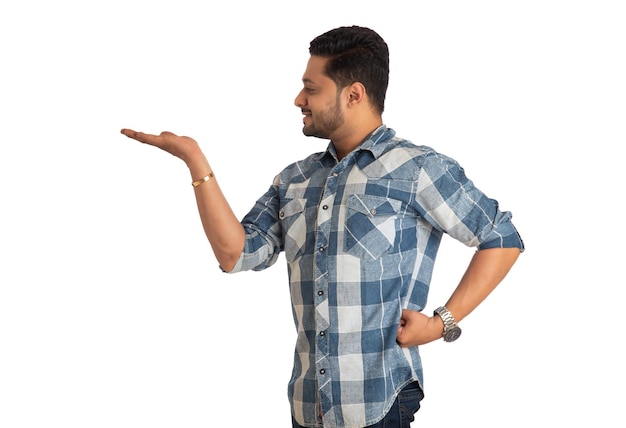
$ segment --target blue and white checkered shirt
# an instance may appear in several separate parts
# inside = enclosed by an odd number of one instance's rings
[[[402,309],[421,311],[425,306],[435,259],[442,235],[446,233],[467,245],[481,249],[499,247],[524,247],[508,212],[499,211],[497,201],[488,198],[473,185],[457,162],[424,146],[418,146],[396,137],[393,130],[381,125],[356,149],[338,162],[332,143],[325,152],[314,154],[285,168],[242,221],[246,234],[245,248],[233,272],[265,269],[275,263],[281,251],[285,252],[288,267],[293,313],[297,334],[293,373],[288,387],[293,416],[299,425],[315,427],[324,427],[362,427],[376,423],[387,413],[399,391],[411,381],[423,382],[421,362],[417,347],[402,348],[395,342]]]

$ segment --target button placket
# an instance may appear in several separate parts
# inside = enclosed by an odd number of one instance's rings
[[[317,250],[314,256],[316,269],[316,288],[315,296],[316,314],[315,325],[317,332],[315,339],[316,345],[316,363],[318,392],[321,397],[332,397],[331,384],[331,377],[330,364],[328,358],[330,348],[329,343],[330,336],[328,332],[329,324],[329,307],[328,303],[329,279],[328,267],[329,249],[329,238],[331,233],[332,215],[332,209],[335,196],[334,192],[336,180],[329,176],[326,182],[318,208],[317,217],[316,246]],[[329,403],[326,399],[326,405],[322,404],[322,411],[327,412]]]

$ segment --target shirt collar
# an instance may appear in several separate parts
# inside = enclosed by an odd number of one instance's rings
[[[358,150],[369,150],[377,159],[385,150],[387,145],[383,143],[385,143],[395,135],[395,132],[384,124],[380,126],[369,135],[357,149]]]
[[[395,135],[395,131],[383,124],[366,137],[363,141],[352,153],[356,153],[363,150],[366,150],[371,152],[376,159],[384,152],[386,146],[384,143]],[[337,162],[337,154],[334,145],[330,141],[324,156],[331,155]]]

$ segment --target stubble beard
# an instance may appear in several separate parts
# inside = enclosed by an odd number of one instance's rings
[[[339,102],[338,99],[334,106],[324,111],[317,114],[315,120],[311,117],[312,124],[303,126],[303,135],[308,136],[326,139],[331,139],[332,134],[341,126],[344,124],[345,120],[343,115],[339,106]]]

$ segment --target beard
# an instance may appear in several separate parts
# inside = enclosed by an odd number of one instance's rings
[[[345,119],[340,108],[339,99],[337,99],[336,103],[331,107],[324,111],[318,113],[309,117],[310,123],[303,126],[303,135],[327,139],[330,139],[332,135],[338,128],[344,124]]]

